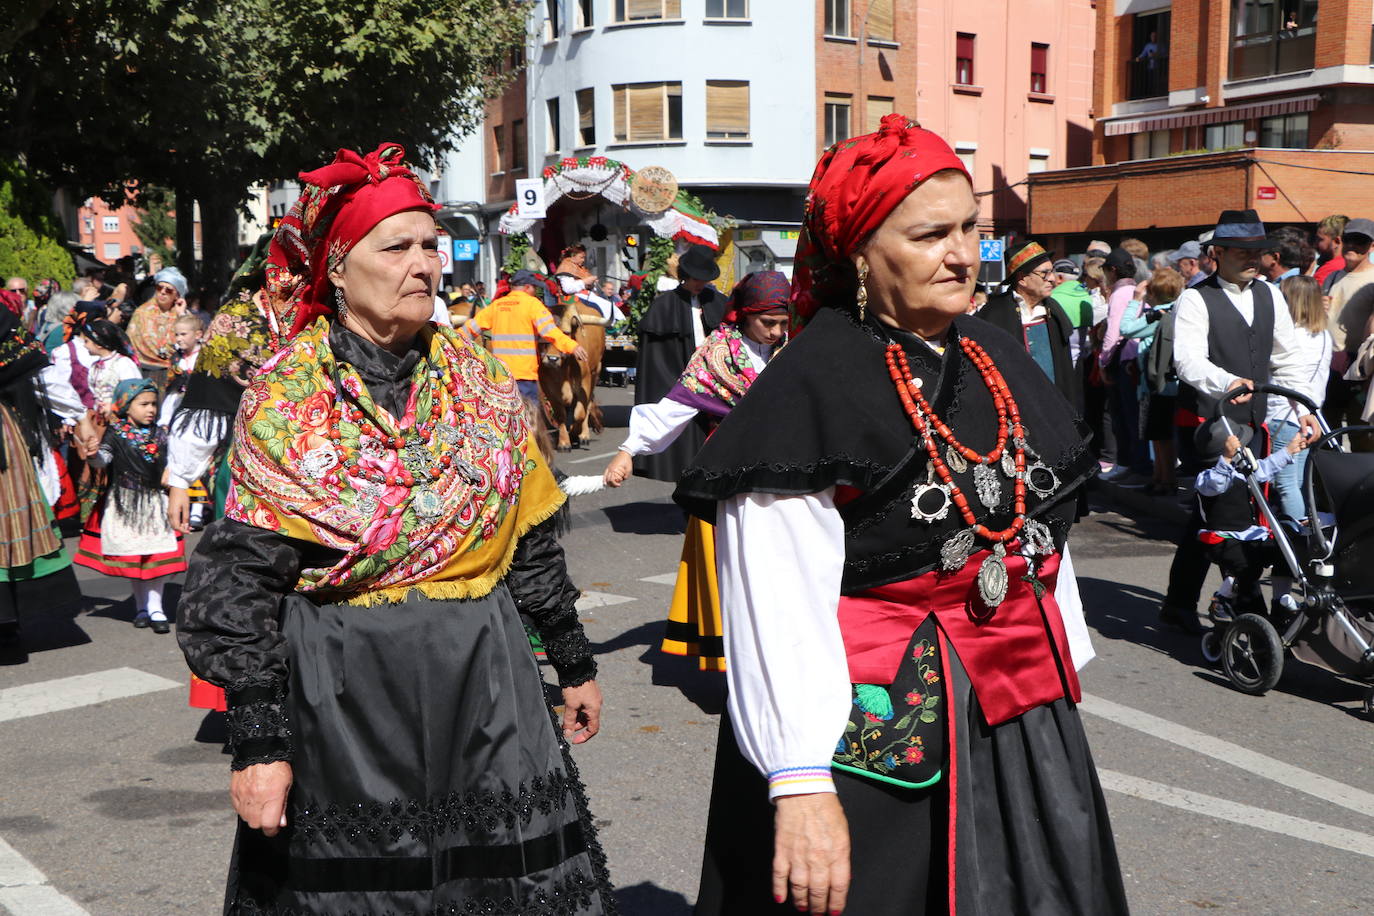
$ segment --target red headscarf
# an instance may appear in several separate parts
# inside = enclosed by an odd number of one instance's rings
[[[25,299],[20,293],[8,290],[0,290],[0,305],[12,312],[15,316],[22,317],[25,306]]]
[[[790,289],[786,276],[778,271],[757,271],[746,276],[736,284],[727,302],[727,311],[723,321],[737,324],[744,315],[789,309]]]
[[[828,267],[848,262],[888,216],[923,180],[940,171],[952,168],[969,178],[966,168],[943,139],[900,114],[884,115],[877,132],[845,140],[825,151],[812,176],[804,214],[804,225],[797,251],[792,294],[799,318],[809,318],[819,305],[812,286],[824,288],[830,280]]]
[[[439,209],[419,178],[404,163],[405,148],[389,141],[365,156],[350,150],[340,150],[332,164],[298,175],[306,187],[272,238],[266,270],[267,297],[284,325],[289,323],[292,335],[335,308],[328,273],[340,263],[356,243],[384,219],[407,210],[435,211]]]

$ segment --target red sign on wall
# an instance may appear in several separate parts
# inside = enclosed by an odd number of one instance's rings
[[[1258,186],[1256,189],[1256,199],[1261,200],[1273,200],[1277,199],[1277,188],[1273,186]]]

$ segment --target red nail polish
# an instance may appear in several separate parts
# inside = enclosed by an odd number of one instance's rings
[[[775,894],[774,897],[776,904],[782,904],[786,898],[782,895]]]

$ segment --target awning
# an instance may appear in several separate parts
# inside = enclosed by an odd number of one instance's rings
[[[1158,114],[1146,117],[1111,120],[1103,119],[1105,136],[1113,136],[1132,134],[1151,130],[1198,126],[1313,111],[1319,99],[1317,94],[1303,96],[1251,104]]]

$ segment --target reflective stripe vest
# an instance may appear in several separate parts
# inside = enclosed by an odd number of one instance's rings
[[[538,342],[541,338],[550,342],[561,353],[572,353],[579,345],[557,327],[550,312],[540,300],[525,292],[516,290],[492,302],[464,326],[473,337],[484,332],[490,338],[490,352],[506,366],[515,379],[533,381],[538,379]]]

